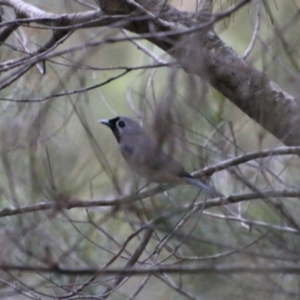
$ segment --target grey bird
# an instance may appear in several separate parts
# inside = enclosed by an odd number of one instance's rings
[[[137,121],[129,117],[120,116],[109,120],[99,120],[99,122],[109,127],[112,131],[118,143],[122,155],[125,160],[132,169],[134,171],[151,182],[162,183],[186,183],[195,186],[200,189],[213,196],[222,197],[223,195],[203,183],[199,180],[194,178],[187,172],[185,170],[181,163],[165,153],[150,137]]]

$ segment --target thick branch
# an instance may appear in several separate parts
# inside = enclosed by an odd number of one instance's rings
[[[196,17],[192,14],[187,15],[187,13],[178,11],[170,5],[165,5],[159,17],[161,19],[151,22],[135,22],[126,27],[135,33],[142,34],[165,32],[165,37],[154,35],[149,39],[158,46],[169,52],[182,66],[188,73],[192,73],[200,76],[206,80],[250,117],[271,133],[286,145],[300,145],[300,132],[297,127],[300,122],[300,108],[299,101],[282,89],[265,75],[248,64],[223,42],[220,39],[212,30],[207,30],[209,24],[203,24],[199,23],[199,15]],[[176,35],[167,36],[168,32],[174,30],[174,26],[164,26],[168,21],[170,25],[176,21],[176,27],[180,28],[180,32]],[[182,27],[187,31],[195,31],[188,34],[183,34]],[[218,20],[222,16],[218,14],[211,22]],[[246,3],[246,1],[241,1],[236,7]],[[102,4],[109,0],[101,0]],[[159,21],[163,18],[164,24]],[[166,1],[161,0],[160,5]],[[141,4],[142,1],[135,1]]]

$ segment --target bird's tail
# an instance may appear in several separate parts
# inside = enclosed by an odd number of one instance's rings
[[[199,188],[207,193],[217,197],[222,197],[225,195],[223,195],[217,191],[211,188],[197,179],[188,177],[184,177],[184,179],[186,183],[194,186]]]

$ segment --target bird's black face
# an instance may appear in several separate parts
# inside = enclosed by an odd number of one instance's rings
[[[99,120],[99,122],[107,126],[113,130],[117,127],[116,126],[117,123],[120,119],[120,117],[116,117],[116,118],[108,120]]]
[[[105,125],[109,127],[112,131],[116,138],[119,143],[120,141],[120,136],[118,128],[118,125],[117,125],[120,120],[119,116],[118,118],[117,116],[116,118],[108,120],[102,120],[98,121]]]
[[[129,129],[130,119],[125,117],[116,117],[116,118],[108,120],[100,120],[101,123],[109,127],[112,131],[118,142],[120,142],[122,133],[124,136]]]
[[[143,130],[139,123],[130,117],[121,116],[113,119],[107,120],[99,120],[101,123],[111,128],[112,131],[118,142],[119,144],[125,137],[125,139],[129,137],[137,137],[142,134],[142,135],[146,135]]]

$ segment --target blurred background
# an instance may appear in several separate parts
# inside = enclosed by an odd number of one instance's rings
[[[298,217],[300,212],[297,198],[268,198],[260,197],[228,206],[229,211],[220,205],[206,209],[194,209],[193,204],[208,201],[207,196],[188,186],[180,186],[135,202],[109,206],[63,209],[65,202],[76,200],[102,200],[116,199],[155,188],[155,184],[150,185],[130,171],[119,152],[117,143],[110,130],[98,123],[98,119],[108,119],[121,115],[135,117],[155,139],[159,139],[166,151],[183,162],[189,173],[250,152],[283,145],[200,78],[186,73],[169,55],[146,40],[130,38],[135,35],[125,30],[108,27],[79,29],[52,51],[45,61],[39,61],[25,75],[15,68],[3,69],[1,74],[0,147],[0,208],[20,208],[41,203],[55,203],[51,209],[0,217],[0,264],[70,268],[96,268],[124,267],[143,239],[142,227],[159,217],[150,240],[135,265],[142,268],[166,265],[189,267],[197,264],[210,267],[242,265],[263,268],[298,264],[300,257]],[[256,0],[249,3],[215,25],[216,32],[226,44],[240,55],[244,55],[256,30],[255,44],[245,58],[247,62],[264,73],[286,91],[299,98],[299,76],[300,6],[297,1]],[[194,274],[186,273],[159,273],[127,277],[109,295],[113,299],[299,299],[299,279],[297,275],[242,272],[238,273],[233,271],[223,274],[216,272]],[[114,285],[115,276],[74,276],[3,270],[0,274],[0,299],[105,299],[98,296]],[[225,195],[242,195],[254,191],[288,190],[299,186],[299,158],[289,155],[254,159],[201,179]],[[31,26],[20,26],[2,45],[0,55],[3,65],[21,58],[26,53],[33,53],[51,37],[52,30],[32,22]],[[96,1],[44,1],[26,1],[46,11],[59,14],[80,12],[97,9]],[[179,10],[193,12],[198,5],[194,0],[167,1]],[[237,3],[232,0],[218,0],[213,2],[215,14]],[[4,22],[16,19],[14,11],[4,6],[2,18]],[[21,76],[10,85],[4,84],[18,72]]]

